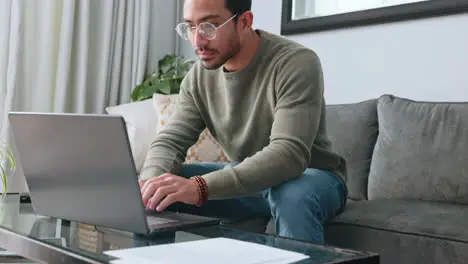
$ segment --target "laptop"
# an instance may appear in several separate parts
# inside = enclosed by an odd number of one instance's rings
[[[179,230],[187,228],[220,224],[219,219],[175,212],[165,212],[147,211],[143,204],[136,170],[124,120],[122,116],[99,114],[39,113],[23,112],[9,112],[9,118],[12,134],[35,212],[41,215],[60,218],[143,235]]]

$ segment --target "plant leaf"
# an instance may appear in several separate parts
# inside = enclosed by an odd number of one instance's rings
[[[168,54],[159,61],[159,71],[148,74],[143,82],[134,88],[131,94],[131,99],[134,101],[141,101],[152,97],[153,93],[170,94],[175,94],[179,93],[182,80],[195,63],[195,60],[186,59],[183,57],[172,54]]]
[[[142,90],[142,92],[138,94],[137,100],[135,101],[141,101],[151,98],[153,93],[152,93],[150,89],[144,89],[146,90]]]
[[[143,87],[143,85],[139,85],[137,86],[136,86],[132,92],[131,97],[132,100],[134,101],[138,101],[139,95],[140,92]]]
[[[171,94],[171,86],[172,88],[171,80],[166,80],[159,82],[158,86],[158,90],[159,92],[167,95]]]
[[[177,56],[173,55],[166,55],[164,58],[159,61],[159,69],[161,74],[163,74],[167,72],[172,68],[175,63],[177,59]]]
[[[7,166],[11,169],[8,171],[14,172],[16,169],[16,162],[12,148],[5,143],[6,142],[1,142],[0,145],[0,175],[3,188],[2,192],[4,197],[8,192],[8,181],[7,176],[8,176],[6,168],[3,166],[6,162]]]
[[[16,161],[11,147],[8,147],[7,156],[7,157],[10,163],[10,168],[14,171],[16,168]]]
[[[2,177],[3,191],[3,195],[2,193],[3,198],[5,197],[8,191],[8,186],[7,175],[5,170],[1,164],[0,165],[0,176]]]
[[[165,80],[166,79],[173,79],[177,77],[176,74],[176,69],[172,68],[171,69],[166,72],[167,73],[162,74],[161,78]]]

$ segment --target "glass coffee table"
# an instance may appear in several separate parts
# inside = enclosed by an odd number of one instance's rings
[[[222,225],[198,228],[193,228],[161,235],[156,235],[149,237],[128,233],[61,219],[37,215],[29,203],[18,203],[2,210],[3,214],[0,218],[0,248],[16,254],[9,253],[12,258],[16,258],[14,263],[115,263],[115,259],[104,253],[109,250],[128,249],[195,241],[212,238],[227,238],[254,243],[304,254],[309,258],[294,263],[306,264],[339,263],[374,264],[379,263],[379,256],[375,254],[312,244],[265,234],[249,233]],[[0,250],[0,259],[3,257]],[[22,261],[21,257],[27,258]]]

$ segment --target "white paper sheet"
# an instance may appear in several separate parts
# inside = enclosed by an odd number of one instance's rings
[[[188,263],[195,264],[218,263],[233,264],[262,264],[266,263],[283,264],[296,262],[308,258],[305,254],[298,253],[274,248],[258,244],[225,238],[215,238],[196,241],[152,246],[119,250],[107,251],[106,254],[120,259],[114,262],[115,264],[134,263],[175,264],[184,264]]]
[[[139,259],[133,258],[131,259],[121,259],[110,261],[111,264],[136,264],[134,263],[143,264],[161,264],[160,262],[150,261],[143,260],[138,258]]]

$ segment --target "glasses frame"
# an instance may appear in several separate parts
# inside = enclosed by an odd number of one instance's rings
[[[194,26],[190,27],[187,22],[180,23],[177,25],[175,29],[179,36],[184,39],[187,40],[189,40],[188,36],[186,39],[183,35],[183,33],[181,27],[184,26],[184,25],[193,30],[195,30],[195,34],[198,34],[205,39],[209,40],[213,40],[215,39],[217,35],[217,31],[229,22],[235,18],[238,14],[235,14],[221,25],[217,27],[211,23],[209,22],[203,22],[198,25],[199,26]],[[214,30],[213,37],[209,38],[205,37],[203,34],[199,34],[199,32],[198,28],[203,24],[206,25],[208,25],[214,28]]]

